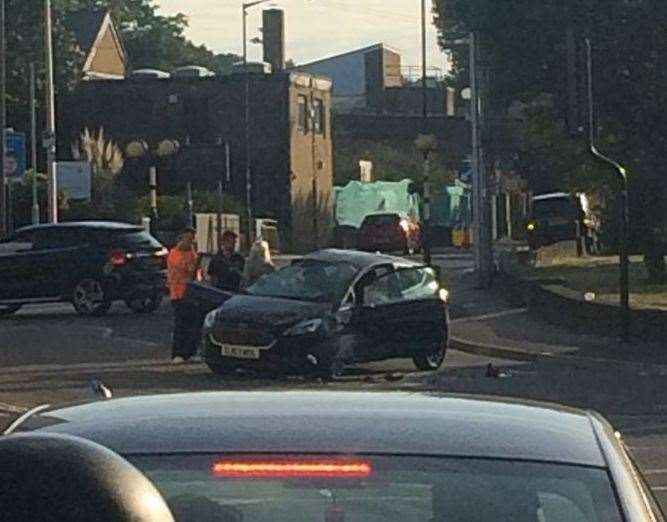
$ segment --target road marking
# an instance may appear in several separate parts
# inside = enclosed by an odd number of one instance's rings
[[[515,309],[508,310],[476,316],[470,317],[466,317],[452,320],[451,323],[461,323],[479,321],[504,317],[513,315],[517,315],[527,313],[528,309],[526,308],[521,308]]]
[[[120,369],[151,366],[151,367],[170,366],[171,360],[149,359],[144,360],[132,360],[121,362],[113,362],[81,363],[68,365],[66,364],[30,365],[10,367],[2,369],[2,376],[13,375],[18,375],[28,373],[44,373],[77,371],[84,370],[89,371],[119,368]]]
[[[11,413],[20,414],[27,412],[27,408],[7,403],[1,402],[0,403],[0,411]]]
[[[658,492],[667,491],[667,486],[653,486],[655,487],[651,487],[651,490],[655,492]]]
[[[645,475],[652,475],[663,474],[667,474],[667,469],[647,469],[649,470],[644,470],[643,473]]]

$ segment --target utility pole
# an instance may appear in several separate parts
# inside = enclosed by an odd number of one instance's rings
[[[427,74],[426,29],[426,0],[421,0],[421,39],[422,61],[422,115],[425,121],[425,123],[428,116],[427,95]],[[425,127],[422,132],[426,133],[427,129]]]
[[[39,224],[40,220],[40,210],[38,198],[37,181],[38,174],[37,157],[37,145],[38,141],[37,136],[36,99],[36,82],[35,65],[34,62],[30,64],[30,102],[31,124],[31,166],[33,171],[32,188],[32,224]]]
[[[430,265],[432,260],[431,249],[431,220],[430,195],[431,191],[430,180],[430,165],[429,158],[430,150],[424,149],[423,154],[423,214],[424,228],[422,236],[423,259],[425,264]],[[422,61],[422,110],[423,126],[422,131],[425,137],[428,133],[427,78],[426,26],[426,0],[421,0],[421,39]]]
[[[621,186],[620,196],[621,202],[619,236],[619,284],[621,327],[621,337],[627,343],[630,339],[631,315],[629,296],[629,251],[628,247],[629,231],[629,204],[627,172],[624,167],[598,150],[596,144],[596,129],[594,111],[593,68],[592,46],[590,39],[586,38],[587,66],[588,115],[589,147],[591,154],[602,163],[613,168],[617,173]]]
[[[45,53],[46,75],[46,121],[47,125],[46,134],[44,138],[44,144],[47,150],[48,203],[49,222],[54,223],[58,223],[58,193],[56,171],[56,129],[55,106],[53,59],[52,35],[51,0],[45,0]]]
[[[7,234],[7,213],[6,182],[4,168],[4,164],[6,152],[6,76],[6,59],[5,10],[5,0],[0,0],[0,161],[2,161],[2,167],[0,170],[0,238]]]
[[[244,123],[245,163],[246,207],[247,220],[246,241],[247,248],[250,248],[252,240],[252,223],[253,219],[252,202],[252,185],[250,155],[251,146],[250,145],[250,92],[248,62],[247,51],[247,12],[248,4],[243,3],[242,8],[243,30],[243,57],[244,91]]]
[[[477,38],[475,33],[470,33],[469,39],[470,85],[471,92],[470,107],[472,134],[472,184],[473,216],[474,256],[474,265],[478,286],[482,288],[486,286],[486,279],[484,275],[484,265],[483,260],[484,256],[483,235],[484,219],[482,189],[482,176],[479,151],[480,146],[479,123],[479,99],[477,69]]]

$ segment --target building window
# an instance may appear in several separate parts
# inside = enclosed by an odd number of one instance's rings
[[[307,133],[308,129],[308,104],[307,97],[303,95],[298,95],[298,127],[302,132]]]
[[[326,123],[325,110],[325,106],[323,100],[319,99],[313,99],[313,128],[315,133],[320,134],[325,134]]]

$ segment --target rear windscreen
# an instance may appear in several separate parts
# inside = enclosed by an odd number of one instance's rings
[[[366,217],[364,221],[364,225],[394,225],[399,221],[399,217],[390,213],[389,215],[379,215]]]
[[[129,250],[146,248],[151,249],[157,249],[162,248],[161,243],[147,232],[143,230],[138,230],[136,231],[132,231],[114,232],[111,236],[111,240],[116,248],[124,248]]]
[[[543,217],[554,216],[565,217],[574,219],[577,218],[581,210],[576,204],[574,200],[570,198],[556,198],[550,199],[533,201],[533,215],[536,217]]]
[[[155,484],[168,502],[177,522],[238,521],[253,522],[321,521],[370,522],[501,522],[615,522],[623,520],[605,469],[544,463],[494,460],[490,459],[307,455],[227,455],[150,456],[131,459]]]

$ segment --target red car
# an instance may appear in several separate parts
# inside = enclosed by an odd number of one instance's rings
[[[366,216],[358,232],[358,249],[366,251],[393,252],[400,251],[407,254],[416,252],[421,249],[421,227],[405,213],[379,213]]]

